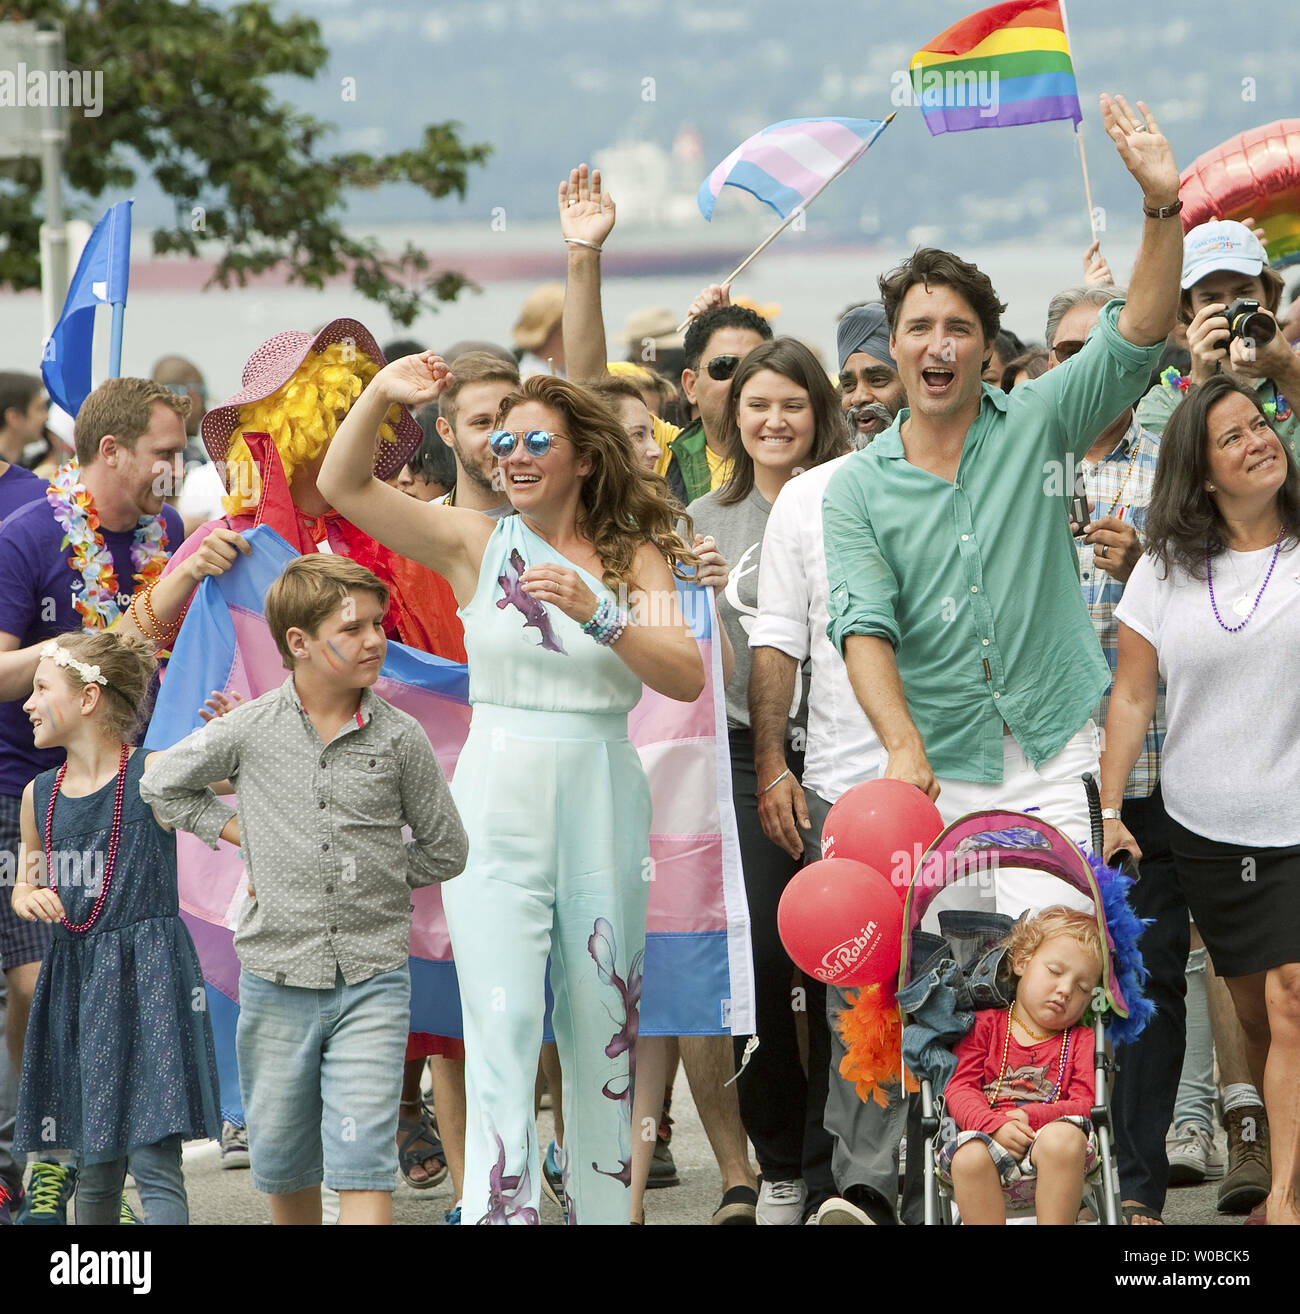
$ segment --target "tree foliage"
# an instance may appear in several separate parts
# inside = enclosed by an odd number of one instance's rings
[[[465,192],[469,168],[487,159],[490,146],[462,144],[453,121],[426,126],[419,147],[382,156],[325,153],[321,146],[334,128],[277,100],[265,83],[276,74],[313,79],[329,59],[316,21],[293,14],[276,18],[269,4],[253,1],[218,10],[193,0],[34,0],[0,6],[0,19],[56,20],[64,25],[67,68],[103,71],[102,114],[93,118],[71,111],[63,169],[68,186],[89,197],[130,189],[144,168],[176,205],[175,222],[153,232],[154,252],[198,255],[204,242],[221,245],[211,284],[242,286],[250,275],[282,266],[291,282],[317,288],[346,271],[359,293],[380,303],[404,326],[435,301],[453,299],[467,280],[452,270],[431,270],[427,256],[409,243],[400,254],[383,253],[375,242],[350,236],[343,226],[346,190],[409,182],[436,199]],[[0,255],[0,284],[23,290],[40,285],[41,170],[39,160],[0,161],[0,231],[9,237]]]

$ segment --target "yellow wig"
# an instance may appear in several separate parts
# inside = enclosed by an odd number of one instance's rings
[[[227,453],[226,484],[233,491],[223,499],[226,512],[233,516],[256,510],[260,496],[260,479],[243,434],[248,433],[269,433],[280,456],[286,480],[291,482],[296,470],[311,461],[327,446],[343,417],[379,369],[369,357],[349,345],[334,344],[310,353],[294,375],[269,398],[240,407],[238,423]],[[400,407],[392,405],[380,430],[381,441],[395,441],[394,425],[400,420]]]

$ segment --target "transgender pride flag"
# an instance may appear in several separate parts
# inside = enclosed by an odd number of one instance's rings
[[[705,219],[710,220],[723,186],[733,186],[748,191],[787,220],[795,209],[807,205],[826,185],[863,155],[888,121],[850,118],[805,118],[778,122],[750,137],[728,155],[702,183],[696,200]]]
[[[643,755],[654,798],[651,846],[653,863],[641,1029],[650,1034],[749,1034],[753,1024],[753,985],[747,912],[731,796],[722,687],[720,650],[713,640],[716,619],[708,592],[679,582],[683,606],[701,645],[709,677],[697,702],[685,705],[647,692],[630,718],[631,737]],[[254,551],[221,577],[205,579],[194,596],[160,691],[144,747],[168,748],[202,724],[197,712],[213,689],[255,697],[280,685],[287,676],[263,615],[263,598],[271,583],[298,553],[267,525],[243,531]],[[177,834],[181,910],[201,957],[223,1069],[222,1091],[228,1117],[237,1087],[229,1070],[239,970],[232,937],[248,881],[236,848],[223,842],[214,853],[191,835]],[[467,668],[391,641],[376,693],[422,722],[446,775],[451,779],[470,721]],[[438,885],[413,891],[411,1030],[453,1036],[462,1034],[459,994]]]

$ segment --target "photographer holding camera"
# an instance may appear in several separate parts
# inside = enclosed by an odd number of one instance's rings
[[[1186,329],[1191,364],[1188,376],[1168,368],[1136,409],[1141,426],[1159,434],[1190,386],[1197,387],[1224,370],[1254,385],[1263,411],[1277,434],[1300,458],[1300,423],[1294,406],[1300,402],[1300,357],[1289,345],[1276,320],[1284,287],[1283,278],[1268,265],[1265,249],[1256,234],[1241,222],[1216,220],[1199,225],[1185,235],[1179,316]]]

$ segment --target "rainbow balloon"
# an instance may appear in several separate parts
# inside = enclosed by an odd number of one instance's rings
[[[1197,158],[1181,176],[1180,187],[1184,231],[1213,219],[1239,220],[1252,216],[1261,230],[1271,266],[1278,268],[1300,262],[1300,119],[1281,120],[1237,135]]]

